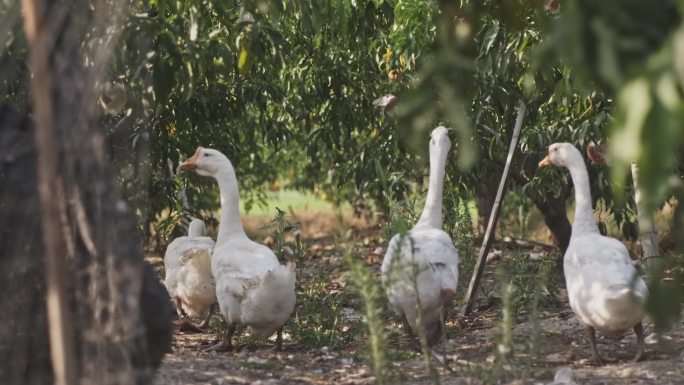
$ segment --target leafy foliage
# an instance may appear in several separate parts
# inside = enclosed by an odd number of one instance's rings
[[[549,46],[555,47],[558,56],[580,68],[585,79],[601,86],[607,92],[615,96],[615,118],[610,123],[610,154],[614,156],[612,181],[619,187],[626,185],[630,163],[634,162],[638,165],[645,212],[651,212],[672,197],[679,203],[684,197],[684,173],[682,169],[682,145],[684,141],[683,106],[682,53],[681,49],[684,7],[682,1],[610,1],[598,3],[589,1],[576,0],[567,2],[567,8],[550,28]],[[650,273],[652,277],[650,283],[652,294],[647,307],[656,322],[656,329],[662,329],[680,316],[684,292],[679,284],[671,285],[662,282],[666,265],[657,262]],[[676,203],[673,228],[681,226],[684,207]],[[668,306],[661,302],[659,293],[668,295]],[[682,244],[684,237],[679,231],[678,242]]]

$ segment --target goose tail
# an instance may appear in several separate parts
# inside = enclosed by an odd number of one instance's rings
[[[288,321],[294,309],[296,297],[295,296],[295,264],[290,262],[286,265],[281,265],[265,274],[259,285],[249,293],[243,304],[243,311],[242,315],[243,323],[249,326],[253,334],[263,338],[271,335]]]

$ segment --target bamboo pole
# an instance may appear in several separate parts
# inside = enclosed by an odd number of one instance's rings
[[[506,162],[504,168],[493,207],[489,219],[483,242],[481,246],[465,300],[465,305],[461,312],[462,316],[468,315],[471,311],[475,294],[485,267],[487,254],[489,251],[495,231],[509,173],[515,151],[519,138],[523,120],[527,108],[521,99],[518,109],[518,113],[515,124]]]
[[[42,210],[42,228],[45,251],[45,271],[46,275],[48,328],[55,385],[69,385],[76,384],[76,371],[73,353],[73,334],[69,321],[66,257],[66,245],[61,220],[63,212],[62,203],[64,199],[58,166],[57,138],[54,125],[53,92],[53,82],[50,58],[53,46],[55,31],[51,31],[47,28],[50,11],[46,11],[46,3],[42,0],[22,0],[24,27],[30,51],[29,62],[32,75],[31,87],[34,100],[34,118],[36,123],[35,140],[38,157],[38,187]]]

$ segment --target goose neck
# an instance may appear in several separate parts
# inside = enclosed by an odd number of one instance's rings
[[[221,213],[216,246],[223,244],[228,238],[236,236],[246,236],[241,221],[239,209],[239,195],[237,179],[233,167],[227,167],[217,173],[215,177],[219,185],[221,204]]]
[[[426,226],[434,228],[441,229],[442,225],[443,184],[444,182],[447,153],[444,149],[438,148],[430,151],[430,168],[428,192],[424,208],[421,216],[418,221],[417,226]]]
[[[598,227],[594,218],[592,204],[588,172],[582,160],[571,163],[568,167],[574,185],[575,193],[575,216],[572,229],[572,235],[578,235],[584,233],[598,233]]]

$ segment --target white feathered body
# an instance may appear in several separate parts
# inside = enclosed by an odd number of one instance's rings
[[[238,322],[249,327],[252,333],[258,337],[268,337],[287,322],[294,309],[295,303],[295,264],[281,265],[272,250],[243,236],[228,240],[215,250],[212,260],[212,271],[217,282],[216,293],[221,312],[227,321],[233,323]]]
[[[622,243],[615,239],[603,236],[597,233],[585,233],[577,236],[573,235],[564,257],[564,270],[570,305],[582,323],[595,328],[609,335],[620,335],[633,327],[642,320],[644,313],[643,305],[648,294],[648,290],[643,280],[638,274],[626,248]]]
[[[443,308],[451,298],[445,299],[443,293],[447,291],[455,292],[458,284],[458,253],[449,236],[443,231],[438,229],[417,227],[403,235],[397,234],[391,239],[381,267],[382,275],[382,281],[387,293],[389,302],[397,313],[404,314],[412,329],[416,330],[418,302],[420,299],[420,307],[425,326],[440,321],[440,314]]]
[[[180,299],[184,311],[192,317],[205,318],[209,313],[212,304],[216,303],[216,295],[215,282],[211,270],[211,257],[214,247],[214,242],[211,238],[203,236],[183,236],[176,239],[169,244],[164,257],[165,273],[166,271],[165,285],[171,297]]]

